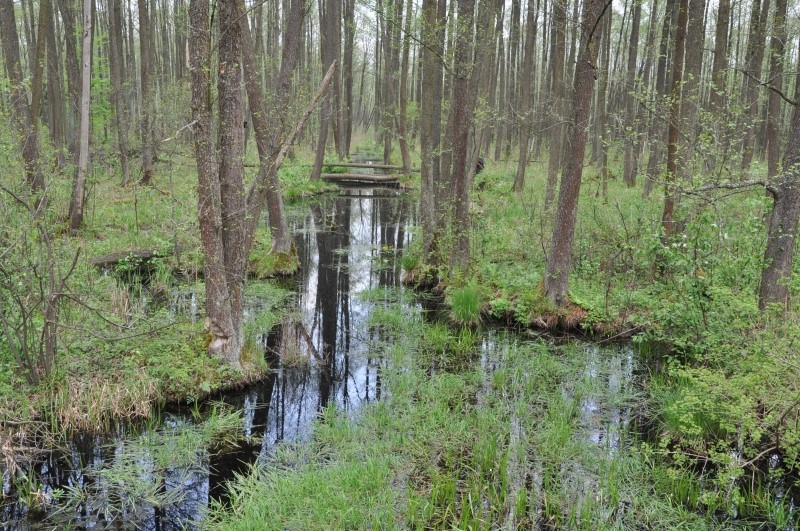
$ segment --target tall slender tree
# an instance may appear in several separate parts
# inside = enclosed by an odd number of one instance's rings
[[[564,306],[568,301],[568,283],[572,260],[572,249],[584,161],[589,115],[597,68],[595,47],[601,33],[604,12],[608,5],[605,0],[586,0],[580,25],[579,56],[575,78],[575,98],[574,125],[571,134],[571,152],[563,171],[559,193],[558,205],[552,239],[552,246],[549,253],[544,279],[544,291],[548,299],[557,306]]]
[[[674,234],[674,226],[673,221],[676,198],[675,187],[675,182],[678,172],[679,121],[683,81],[683,59],[685,47],[688,18],[688,0],[680,0],[678,6],[678,21],[673,59],[670,116],[668,131],[667,160],[667,175],[665,186],[664,208],[662,214],[662,241],[666,244]]]
[[[77,171],[73,182],[72,197],[70,208],[70,229],[75,230],[81,227],[83,220],[83,211],[85,195],[86,179],[89,163],[90,112],[92,49],[92,0],[84,0],[83,15],[82,76],[79,151],[79,161]]]

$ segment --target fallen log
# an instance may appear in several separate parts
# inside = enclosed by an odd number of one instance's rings
[[[112,253],[93,258],[90,263],[95,267],[109,270],[116,269],[122,261],[130,265],[132,269],[138,269],[142,267],[147,263],[156,258],[161,258],[172,254],[172,250],[158,249],[150,249],[141,248]]]
[[[355,181],[362,182],[385,183],[394,183],[399,182],[399,176],[397,175],[356,174],[346,173],[331,173],[329,174],[322,174],[320,178],[331,181]]]

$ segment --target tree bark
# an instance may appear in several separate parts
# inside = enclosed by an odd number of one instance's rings
[[[783,169],[778,180],[771,187],[773,202],[768,231],[767,246],[764,257],[765,267],[762,271],[759,293],[759,308],[763,310],[770,304],[781,304],[787,312],[790,307],[790,294],[787,282],[791,279],[793,268],[793,256],[800,212],[800,113],[796,107],[789,141],[784,160]]]
[[[566,37],[566,8],[564,0],[556,0],[553,4],[553,17],[551,29],[552,40],[551,55],[551,68],[552,80],[550,93],[554,111],[550,142],[548,172],[545,199],[545,209],[550,211],[555,200],[558,181],[558,173],[561,168],[563,146],[562,141],[565,134],[564,117],[566,92],[564,74],[564,60]]]
[[[787,6],[787,0],[776,0],[775,12],[770,43],[770,69],[769,82],[772,87],[782,90],[783,86],[783,66],[785,51]],[[767,173],[769,179],[777,176],[780,151],[781,103],[780,95],[772,89],[769,93],[767,128]]]
[[[123,87],[125,82],[123,54],[122,47],[123,42],[122,19],[122,0],[109,0],[109,61],[112,90],[111,97],[115,113],[115,118],[114,122],[117,130],[120,165],[122,172],[122,186],[127,185],[130,179],[130,172],[128,162],[128,122],[127,103]]]
[[[673,62],[672,87],[672,100],[670,106],[670,116],[668,132],[667,159],[667,173],[665,185],[665,191],[664,206],[662,214],[662,242],[666,245],[673,235],[674,229],[673,222],[675,203],[674,181],[677,175],[678,167],[679,118],[682,99],[683,71],[683,59],[685,48],[686,34],[688,18],[688,0],[680,0],[679,7],[678,21]]]
[[[443,80],[444,22],[446,7],[446,0],[422,0],[422,38],[424,46],[422,52],[422,72],[423,92],[426,96],[421,100],[420,133],[421,159],[421,219],[423,238],[423,250],[425,262],[434,266],[438,265],[440,259],[439,244],[444,196],[445,185],[442,178],[440,160]]]
[[[34,121],[28,101],[20,59],[19,39],[17,29],[13,0],[0,0],[0,37],[6,71],[9,79],[12,98],[14,115],[19,134],[27,184],[35,194],[43,194],[45,189],[44,180],[42,176],[38,137],[34,125]]]
[[[472,61],[472,28],[474,12],[474,0],[458,0],[458,23],[455,47],[452,106],[452,128],[450,137],[453,145],[453,155],[451,181],[454,208],[451,226],[455,244],[450,261],[451,271],[465,269],[469,259],[469,196],[467,163],[469,130],[472,124],[472,110],[468,102],[469,86],[471,79]]]
[[[80,228],[83,222],[83,210],[85,191],[86,175],[88,171],[89,159],[90,106],[91,84],[92,26],[92,0],[84,0],[83,17],[82,81],[81,98],[81,110],[78,166],[72,189],[72,199],[70,209],[70,229],[74,231]]]
[[[231,297],[226,276],[225,250],[222,229],[222,200],[215,146],[212,136],[211,87],[210,67],[211,63],[209,0],[190,0],[190,58],[194,146],[198,175],[198,215],[204,258],[204,277],[206,296],[206,328],[210,337],[208,351],[210,355],[222,357],[235,367],[239,367],[239,352],[236,347],[241,348],[241,342],[237,345],[237,336],[241,339],[241,331],[237,331],[230,304]]]
[[[544,278],[544,290],[547,297],[552,303],[560,307],[568,303],[568,283],[572,260],[572,248],[582,176],[591,101],[596,75],[595,45],[600,36],[605,4],[605,0],[587,0],[584,5],[581,25],[580,50],[575,79],[575,103],[574,126],[571,143],[572,149],[563,172],[551,249]]]
[[[141,88],[140,92],[141,98],[140,125],[142,171],[141,184],[147,185],[151,183],[153,175],[154,154],[153,137],[153,104],[152,55],[151,48],[154,44],[152,40],[151,21],[149,13],[148,0],[138,0],[140,43],[140,80]]]
[[[638,163],[636,151],[639,141],[636,135],[637,128],[635,123],[637,102],[637,75],[636,71],[638,56],[639,35],[642,5],[642,0],[632,0],[631,26],[628,51],[627,76],[627,84],[625,97],[626,105],[625,109],[627,130],[625,136],[625,148],[623,168],[623,181],[627,187],[635,187],[638,170]]]

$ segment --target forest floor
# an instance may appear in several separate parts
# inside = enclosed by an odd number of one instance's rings
[[[281,522],[280,528],[365,528],[393,521],[397,526],[484,527],[499,522],[525,527],[535,522],[552,527],[625,528],[638,524],[658,528],[724,527],[726,517],[755,518],[781,527],[797,518],[788,495],[781,497],[768,485],[794,486],[798,471],[800,378],[800,312],[759,312],[755,300],[765,241],[763,194],[756,191],[725,198],[687,198],[680,204],[680,242],[665,250],[659,241],[660,197],[642,198],[640,191],[612,181],[608,200],[598,196],[599,181],[587,174],[579,209],[570,297],[575,306],[568,316],[549,306],[540,289],[551,228],[543,204],[545,180],[541,164],[532,164],[524,195],[512,195],[513,164],[488,164],[472,197],[472,269],[451,275],[441,289],[456,328],[443,331],[401,312],[386,323],[395,338],[380,347],[394,368],[386,376],[390,398],[364,408],[356,419],[329,407],[308,444],[286,446],[268,467],[258,468],[232,485],[232,504],[215,508],[210,522],[222,529],[247,528],[259,521]],[[145,417],[164,400],[192,401],[262,377],[269,368],[252,347],[243,372],[233,371],[204,355],[205,335],[195,310],[202,307],[202,285],[192,159],[176,154],[162,164],[154,186],[120,188],[117,177],[97,172],[87,201],[87,222],[76,238],[60,235],[57,250],[65,261],[82,248],[70,289],[81,302],[64,307],[61,351],[54,375],[34,388],[26,384],[10,358],[0,363],[0,413],[15,426],[38,422],[57,430],[103,430],[120,420]],[[596,393],[596,379],[569,377],[587,372],[586,352],[574,347],[524,345],[505,351],[500,359],[487,358],[502,369],[488,371],[485,364],[459,363],[476,344],[469,331],[479,322],[533,329],[569,328],[606,343],[624,337],[645,360],[643,386],[612,397]],[[586,438],[580,423],[583,397],[623,402],[647,420],[645,440],[626,440],[623,451],[611,451]],[[254,327],[268,329],[283,317],[289,292],[266,280],[249,283],[250,295],[265,303]],[[323,190],[307,182],[307,165],[289,163],[280,175],[289,201]],[[125,259],[106,272],[91,264],[94,257],[138,249],[158,251],[147,264]],[[54,192],[57,217],[66,213],[68,182]],[[405,271],[419,268],[418,249],[402,257]],[[258,234],[257,252],[268,250],[269,234]],[[21,442],[19,432],[4,435],[9,447]],[[2,204],[7,219],[14,215],[11,203]],[[794,276],[792,291],[797,293],[799,275]]]

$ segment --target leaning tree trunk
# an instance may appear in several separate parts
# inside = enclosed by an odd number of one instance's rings
[[[572,150],[563,171],[561,182],[556,220],[553,232],[552,245],[544,278],[544,286],[545,294],[552,303],[558,306],[564,306],[568,301],[568,282],[572,259],[572,249],[587,137],[591,101],[596,75],[595,44],[599,38],[602,27],[601,20],[606,0],[586,0],[581,23],[580,53],[575,78],[575,101],[574,128],[571,141]]]
[[[246,241],[249,249],[265,203],[267,204],[272,243],[271,251],[275,253],[290,253],[292,246],[291,236],[289,232],[276,169],[273,163],[278,153],[282,139],[285,135],[289,98],[292,91],[292,78],[298,59],[300,47],[302,22],[305,15],[303,2],[295,1],[291,5],[284,43],[280,71],[272,96],[274,101],[269,107],[265,104],[259,75],[255,65],[254,51],[246,18],[242,18],[240,22],[243,39],[243,60],[246,86],[260,162],[259,173],[248,197],[248,227]]]

